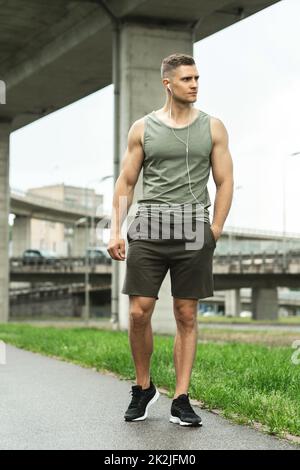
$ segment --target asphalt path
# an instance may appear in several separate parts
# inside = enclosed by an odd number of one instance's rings
[[[191,428],[169,423],[171,399],[162,394],[159,399],[149,410],[148,418],[142,422],[125,422],[123,416],[131,398],[130,393],[132,382],[119,379],[112,375],[101,374],[93,369],[84,367],[17,348],[6,344],[6,365],[0,365],[0,450],[23,450],[28,449],[39,450],[54,449],[67,450],[94,450],[98,449],[109,450],[168,450],[233,449],[300,449],[300,447],[281,439],[265,434],[250,427],[233,424],[213,413],[194,406],[195,411],[202,416],[203,426],[199,428]]]

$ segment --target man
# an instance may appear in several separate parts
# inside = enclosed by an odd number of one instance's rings
[[[111,230],[108,251],[113,260],[125,261],[125,240],[120,237],[122,224],[132,203],[135,185],[143,165],[143,198],[138,200],[139,210],[134,221],[138,220],[143,229],[132,231],[133,223],[129,228],[127,238],[129,243],[126,267],[126,275],[122,292],[129,295],[129,339],[136,372],[136,384],[132,388],[132,400],[125,414],[125,421],[138,421],[146,419],[149,407],[158,399],[159,394],[151,379],[150,362],[153,349],[151,318],[162,281],[170,268],[174,313],[177,326],[174,348],[174,360],[176,376],[176,387],[171,409],[170,421],[184,426],[198,426],[202,424],[201,417],[196,414],[190,404],[188,391],[197,343],[197,311],[198,299],[213,295],[212,259],[216,243],[220,236],[231,205],[233,192],[233,163],[228,147],[228,133],[220,120],[192,107],[197,98],[199,76],[193,57],[183,54],[175,53],[162,60],[161,71],[162,83],[166,91],[166,101],[163,107],[134,122],[128,133],[128,145],[121,166],[121,171],[115,185]],[[182,235],[182,224],[175,222],[175,215],[182,214],[188,204],[188,213],[192,222],[197,224],[196,237],[202,242],[191,249],[186,249],[187,234]],[[160,236],[162,225],[158,216],[159,211],[164,214],[170,213],[170,207],[173,211],[174,223],[170,225],[174,232],[181,227],[181,237]],[[216,194],[212,225],[210,221],[208,209],[210,202],[207,185],[211,167],[216,187]],[[158,220],[159,237],[153,235],[154,219]],[[126,205],[121,208],[120,199],[126,197]],[[153,217],[149,225],[149,212]],[[203,212],[196,212],[200,206]]]

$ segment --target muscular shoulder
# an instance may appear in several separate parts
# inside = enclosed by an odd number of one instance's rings
[[[221,119],[218,118],[213,116],[210,116],[210,124],[211,132],[213,143],[216,143],[228,139],[228,134],[225,126]]]
[[[134,140],[139,141],[140,144],[143,145],[143,141],[145,122],[145,118],[143,117],[134,121],[129,131],[134,139]]]

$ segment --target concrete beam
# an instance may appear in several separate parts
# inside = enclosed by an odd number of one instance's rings
[[[238,273],[227,273],[221,274],[214,272],[214,284],[215,290],[223,290],[246,287],[257,288],[276,288],[277,286],[286,287],[299,287],[300,283],[300,273],[260,273],[256,274]]]
[[[12,132],[33,122],[43,117],[46,113],[43,114],[39,113],[21,113],[17,115],[16,115],[12,121],[11,128],[11,132]]]
[[[105,2],[100,0],[55,1],[42,6],[41,2],[32,2],[24,8],[24,1],[16,0],[12,2],[1,2],[1,13],[8,18],[7,27],[0,30],[1,51],[0,56],[2,78],[7,84],[7,105],[0,108],[0,117],[11,119],[21,113],[31,113],[34,122],[36,113],[44,116],[110,84],[112,80],[111,69],[112,31],[116,22],[123,22],[132,19],[146,26],[151,23],[157,24],[163,30],[167,30],[173,24],[182,22],[179,31],[188,23],[191,30],[195,27],[193,39],[198,41],[228,26],[277,2],[279,0],[244,0],[235,4],[230,0],[218,0],[202,1],[196,0],[164,2],[149,0],[111,0]]]
[[[46,45],[33,56],[32,56],[25,61],[24,60],[14,66],[5,76],[7,91],[31,76],[32,74],[55,61],[73,49],[81,43],[101,30],[106,25],[110,23],[109,19],[100,8],[80,23],[73,25],[73,27],[65,31]]]

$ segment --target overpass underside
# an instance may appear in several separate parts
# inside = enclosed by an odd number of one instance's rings
[[[0,249],[1,262],[0,283],[0,321],[8,321],[8,233],[9,193],[8,189],[9,173],[9,136],[11,132],[114,82],[115,109],[114,168],[115,181],[119,175],[121,159],[127,144],[127,133],[133,121],[163,104],[164,96],[160,75],[160,66],[162,58],[176,51],[193,55],[193,43],[227,27],[277,2],[278,0],[113,0],[108,1],[92,0],[56,0],[49,2],[38,0],[2,0],[0,14],[1,27],[0,34],[0,80],[4,81],[7,96],[0,106]],[[124,266],[114,262],[112,298],[112,311],[120,313],[121,326],[126,327],[127,309],[127,299],[119,300],[120,284],[124,276]],[[142,173],[136,186],[134,204],[142,191]]]

